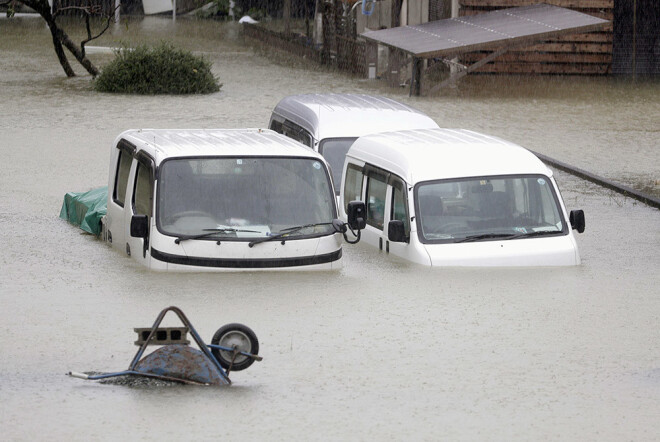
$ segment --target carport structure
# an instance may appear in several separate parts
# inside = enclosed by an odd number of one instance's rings
[[[445,80],[429,89],[427,93],[432,93],[466,75],[514,48],[536,44],[559,35],[600,30],[611,22],[569,9],[543,4],[504,9],[476,15],[450,18],[421,24],[365,32],[361,34],[372,47],[381,44],[410,55],[413,61],[410,88],[410,95],[420,95],[423,60],[436,59],[451,63],[449,60],[469,52],[491,50],[491,54],[469,66],[464,66]],[[378,52],[371,49],[370,53],[374,54]]]

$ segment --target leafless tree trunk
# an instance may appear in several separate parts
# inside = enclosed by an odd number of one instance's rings
[[[97,76],[100,72],[90,60],[86,57],[85,50],[85,44],[92,40],[101,36],[108,28],[112,19],[112,15],[103,17],[105,21],[104,27],[97,34],[93,35],[91,29],[90,22],[90,18],[93,12],[91,7],[84,7],[64,8],[56,10],[54,15],[47,0],[14,0],[31,8],[41,15],[46,22],[51,33],[55,52],[62,67],[68,77],[72,77],[76,75],[71,66],[64,51],[65,46],[81,65],[93,76]],[[57,15],[67,9],[75,9],[80,10],[85,13],[85,20],[87,32],[87,38],[77,45],[56,22]],[[0,4],[7,4],[11,2],[0,0]]]

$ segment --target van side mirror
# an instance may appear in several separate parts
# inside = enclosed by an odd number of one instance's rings
[[[131,237],[142,238],[147,238],[148,234],[148,219],[147,215],[138,214],[132,216],[130,226],[130,233]]]
[[[578,230],[578,233],[583,233],[585,229],[585,218],[583,210],[572,210],[569,215],[569,219],[572,229]]]
[[[407,238],[405,232],[405,227],[403,221],[399,220],[391,220],[388,225],[388,239],[392,242],[407,242]]]
[[[353,230],[360,230],[366,228],[366,206],[364,202],[360,201],[350,201],[347,206],[347,218],[349,226]]]

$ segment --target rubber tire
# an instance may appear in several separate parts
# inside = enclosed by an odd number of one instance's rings
[[[239,323],[230,323],[219,328],[215,333],[211,341],[212,345],[221,345],[222,340],[230,333],[239,333],[249,340],[249,348],[239,347],[241,351],[252,354],[257,355],[259,350],[259,343],[256,334],[248,327]],[[235,361],[232,366],[231,359],[227,359],[227,356],[223,354],[228,352],[218,349],[212,348],[211,351],[222,367],[227,370],[231,367],[231,371],[240,371],[246,369],[254,363],[253,358],[243,356],[244,360]],[[242,358],[239,354],[238,358]],[[228,345],[223,345],[227,347]]]

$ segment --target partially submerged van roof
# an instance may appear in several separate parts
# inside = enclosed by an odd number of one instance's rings
[[[267,129],[133,129],[121,133],[115,142],[123,139],[133,144],[139,149],[143,149],[150,152],[155,158],[157,163],[168,157],[213,156],[286,156],[306,157],[323,159],[320,155],[301,144],[287,137]]]
[[[357,137],[370,133],[386,131],[425,128],[437,128],[438,126],[431,118],[422,112],[410,106],[385,97],[356,94],[302,94],[285,97],[276,105],[273,112],[305,128],[318,140],[337,137]],[[323,124],[318,125],[321,119]]]
[[[423,129],[391,132],[368,135],[359,138],[350,148],[347,156],[378,166],[398,175],[412,185],[419,182],[437,179],[516,174],[543,174],[551,177],[552,171],[530,151],[516,144],[494,137],[463,129]]]

